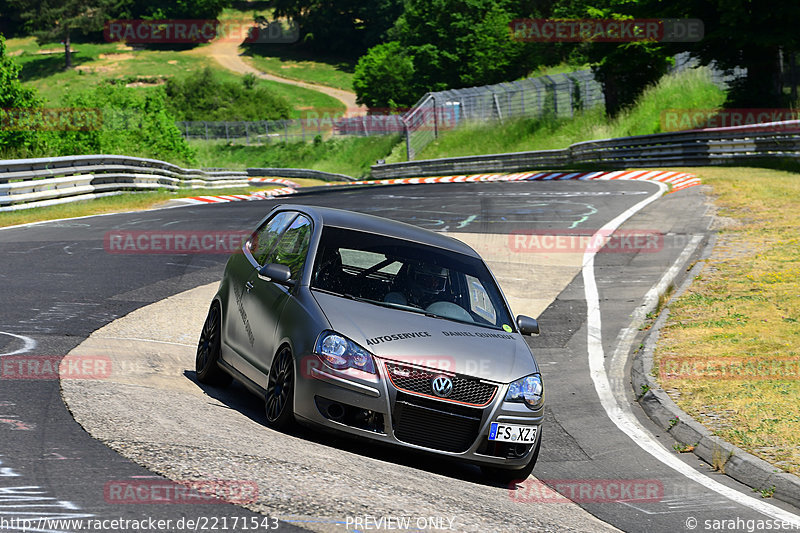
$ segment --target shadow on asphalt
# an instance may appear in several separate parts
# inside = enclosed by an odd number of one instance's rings
[[[427,454],[393,446],[330,432],[324,430],[297,425],[288,434],[316,444],[382,461],[416,469],[481,485],[508,488],[506,485],[487,480],[482,474],[479,467],[454,460],[443,460],[442,456]],[[264,432],[275,431],[265,426],[264,402],[235,380],[225,388],[206,385],[197,381],[195,370],[184,370],[184,376],[198,386],[209,396],[246,416],[251,420],[264,426]]]

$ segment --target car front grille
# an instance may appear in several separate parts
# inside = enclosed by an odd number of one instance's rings
[[[414,367],[409,365],[393,362],[385,362],[386,369],[393,385],[399,390],[414,394],[419,394],[447,401],[456,402],[478,407],[484,407],[490,403],[497,391],[497,385],[483,382],[477,379],[458,375],[445,374],[453,381],[453,391],[447,398],[441,398],[435,395],[432,388],[432,379],[444,374],[434,370]]]
[[[481,410],[433,402],[398,392],[395,404],[393,421],[395,437],[400,441],[437,450],[459,453],[467,451],[477,439],[481,421]]]

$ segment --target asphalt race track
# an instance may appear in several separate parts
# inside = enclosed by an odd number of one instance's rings
[[[2,305],[0,322],[0,518],[61,517],[141,520],[147,517],[174,520],[204,517],[261,518],[250,510],[230,504],[125,504],[109,496],[109,487],[122,481],[157,479],[152,472],[117,453],[86,433],[63,404],[58,379],[20,379],[6,371],[5,362],[67,354],[100,328],[140,308],[220,279],[226,256],[222,254],[109,254],[104,239],[109,231],[236,231],[252,229],[275,201],[255,201],[100,216],[0,230]],[[628,480],[657,491],[649,499],[634,495],[612,498],[588,492],[572,494],[577,505],[609,525],[627,531],[702,531],[707,520],[740,519],[743,526],[725,531],[747,530],[746,520],[767,520],[799,511],[772,499],[768,506],[749,489],[716,472],[690,454],[674,454],[671,439],[643,415],[634,398],[616,347],[647,292],[679,258],[696,259],[710,231],[705,199],[697,187],[660,197],[625,220],[621,230],[653,231],[663,236],[657,249],[596,254],[592,268],[581,267],[539,317],[543,335],[528,340],[544,371],[548,409],[542,452],[533,476],[552,486],[607,488],[613,480]],[[370,213],[449,233],[509,235],[508,243],[515,253],[529,253],[513,236],[546,229],[591,234],[658,192],[656,183],[628,181],[588,182],[570,181],[402,186],[344,190],[293,196],[284,202],[332,206]],[[328,441],[312,433],[285,437],[299,440],[309,447],[343,453],[361,475],[356,493],[373,492],[377,501],[394,497],[381,490],[387,475],[394,474],[439,487],[441,501],[460,501],[469,485],[470,503],[486,517],[497,506],[522,506],[516,514],[529,516],[528,527],[516,521],[504,523],[502,512],[494,514],[495,530],[564,530],[560,515],[572,513],[579,530],[610,530],[575,507],[523,485],[514,491],[483,483],[478,469],[389,450],[375,450],[346,439]],[[258,423],[259,400],[216,395],[216,400]],[[340,523],[332,525],[345,532],[345,517],[370,502],[348,500],[347,493],[330,497],[340,508]],[[406,514],[430,516],[437,501],[414,501],[411,493]],[[257,483],[262,493],[281,492],[281,483],[298,482],[275,477]],[[659,460],[652,441],[660,441],[682,471]],[[280,528],[324,530],[318,523],[281,521]],[[211,479],[224,456],[195,467]],[[608,417],[609,403],[615,400],[631,419]],[[633,439],[623,431],[634,426],[648,431],[649,437]],[[453,525],[454,530],[481,530],[464,520]],[[557,260],[551,267],[553,280],[563,273]],[[358,457],[368,464],[381,464],[385,470],[366,469]],[[535,296],[537,286],[523,288]],[[595,294],[599,315],[592,312]],[[283,509],[279,518],[292,520]],[[163,406],[167,423],[170,405]]]

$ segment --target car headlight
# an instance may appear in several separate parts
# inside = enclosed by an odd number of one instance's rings
[[[540,374],[532,374],[511,383],[504,401],[524,403],[528,407],[533,410],[539,409],[544,404],[544,394],[543,383]]]
[[[341,335],[331,331],[326,331],[321,334],[317,341],[315,348],[315,352],[331,367],[342,370],[349,368],[353,368],[364,371],[369,373],[376,374],[375,366],[373,358],[371,354],[349,339]]]

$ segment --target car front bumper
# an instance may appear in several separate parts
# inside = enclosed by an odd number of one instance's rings
[[[377,359],[378,379],[355,372],[338,371],[321,364],[298,373],[295,395],[295,414],[300,421],[381,442],[451,457],[469,463],[519,470],[527,464],[541,436],[540,428],[543,418],[543,408],[534,411],[522,404],[503,401],[509,385],[499,383],[490,401],[481,407],[437,398],[397,388],[390,378],[385,362]],[[536,427],[537,442],[533,444],[521,444],[492,441],[488,438],[492,422]]]

